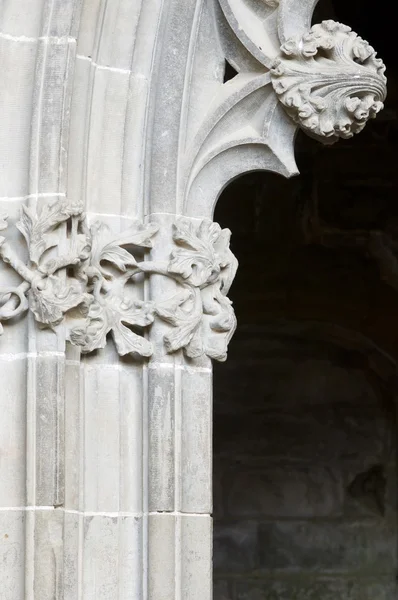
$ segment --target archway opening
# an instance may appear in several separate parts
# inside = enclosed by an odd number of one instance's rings
[[[301,176],[288,181],[267,173],[251,173],[233,182],[220,196],[214,220],[233,231],[231,246],[241,265],[230,293],[238,318],[238,330],[231,344],[228,363],[214,367],[214,600],[329,600],[337,597],[346,600],[391,600],[397,596],[397,509],[396,412],[398,341],[398,223],[396,151],[398,142],[397,87],[394,71],[390,70],[389,98],[382,118],[371,123],[358,138],[326,148],[300,134],[296,154]]]

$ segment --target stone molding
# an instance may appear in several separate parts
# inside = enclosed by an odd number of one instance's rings
[[[136,222],[128,229],[116,235],[104,222],[96,221],[89,227],[81,205],[67,203],[64,199],[43,205],[39,214],[24,206],[17,226],[25,238],[29,253],[30,266],[26,266],[12,246],[4,237],[0,237],[0,257],[25,280],[17,287],[10,287],[0,291],[0,321],[18,317],[30,309],[39,325],[53,329],[62,323],[66,328],[67,339],[85,354],[106,347],[107,333],[111,333],[119,355],[152,356],[153,348],[150,338],[129,328],[137,328],[142,332],[159,317],[173,328],[164,338],[165,349],[170,353],[183,349],[188,358],[198,358],[204,355],[216,360],[225,361],[229,341],[236,327],[235,315],[227,294],[236,272],[237,262],[229,247],[230,231],[204,218],[198,225],[185,218],[176,219],[172,231],[173,252],[163,261],[146,261],[143,254],[151,248],[158,228],[156,224]],[[177,292],[169,298],[144,301],[137,298],[134,290],[137,279],[155,274],[172,279],[177,283]],[[0,222],[1,229],[7,229],[7,219],[4,215]]]

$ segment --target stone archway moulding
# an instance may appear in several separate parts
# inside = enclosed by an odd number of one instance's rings
[[[27,19],[20,0],[8,0],[0,18],[0,54],[2,58],[0,175],[0,255],[4,263],[0,273],[0,371],[5,393],[1,399],[0,522],[0,581],[6,600],[97,600],[206,600],[212,597],[211,533],[212,359],[224,360],[237,321],[227,295],[238,264],[229,248],[229,232],[211,221],[220,191],[236,176],[252,170],[273,171],[287,177],[297,174],[293,144],[298,127],[325,144],[353,136],[381,110],[386,93],[384,67],[372,48],[346,26],[330,21],[310,27],[316,0],[33,0]],[[224,83],[226,61],[237,71],[236,76]]]

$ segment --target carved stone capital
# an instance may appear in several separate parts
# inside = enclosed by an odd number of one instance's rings
[[[349,138],[363,129],[369,119],[374,118],[382,108],[386,95],[386,86],[385,67],[381,59],[376,58],[376,51],[365,41],[343,24],[329,20],[313,26],[308,33],[301,37],[289,39],[281,48],[281,55],[275,60],[271,73],[274,90],[288,113],[297,124],[308,133],[325,143],[333,143],[340,138]]]
[[[151,248],[157,229],[156,225],[137,222],[121,234],[114,234],[107,225],[98,220],[89,228],[81,205],[69,205],[64,201],[57,201],[43,207],[38,215],[24,206],[21,219],[17,226],[24,236],[29,250],[30,266],[25,265],[4,237],[0,237],[0,255],[24,280],[20,287],[0,290],[0,322],[17,316],[30,309],[41,326],[55,329],[61,322],[65,326],[69,341],[86,353],[105,347],[110,332],[120,356],[128,354],[149,358],[153,352],[149,331],[146,337],[143,332],[158,318],[170,324],[170,331],[164,338],[166,350],[171,353],[182,349],[190,358],[198,358],[204,354],[216,360],[225,360],[229,341],[236,327],[236,318],[227,294],[236,272],[237,262],[229,247],[230,231],[221,229],[219,225],[205,219],[196,226],[189,219],[179,218],[174,225],[172,237],[173,251],[161,261],[152,262],[144,259],[143,253]],[[136,292],[143,276],[149,277],[154,274],[173,279],[177,285],[177,292],[170,298],[139,300]],[[7,228],[6,216],[0,219],[0,229]]]

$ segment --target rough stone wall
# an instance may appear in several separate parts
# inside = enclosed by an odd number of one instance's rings
[[[216,372],[215,395],[214,448],[215,519],[214,542],[215,600],[393,600],[396,596],[397,552],[396,469],[394,401],[384,382],[370,370],[364,354],[323,341],[307,339],[291,326],[284,325],[283,332],[241,332],[236,340],[228,363]]]

